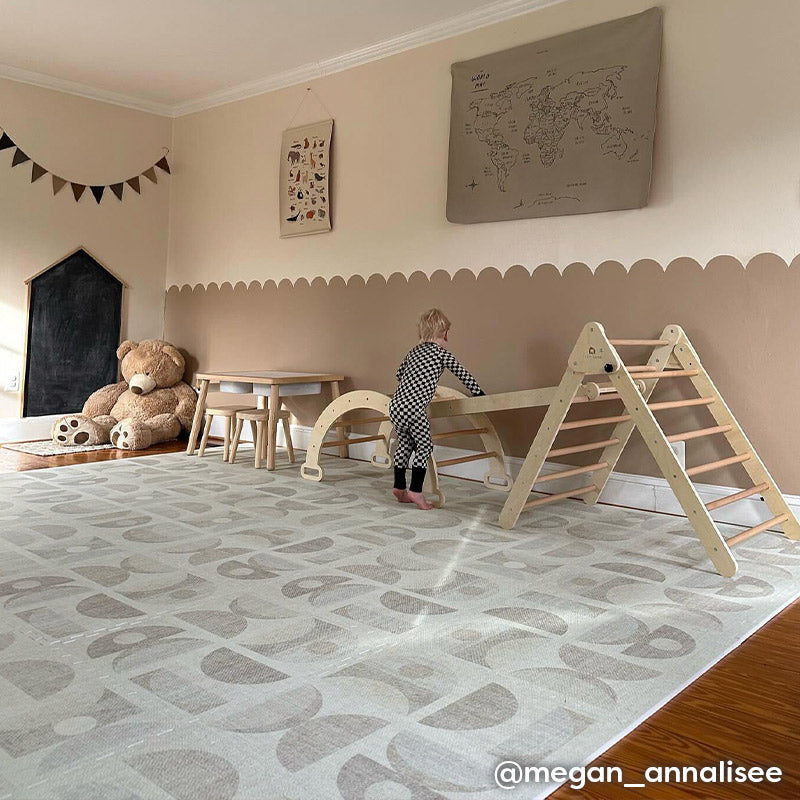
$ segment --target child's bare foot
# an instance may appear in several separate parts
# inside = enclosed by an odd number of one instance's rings
[[[430,510],[434,507],[427,502],[423,493],[421,492],[415,492],[407,491],[408,502],[412,502],[419,508],[422,510]]]
[[[392,491],[398,502],[403,503],[408,503],[413,502],[409,499],[407,490],[394,488]]]

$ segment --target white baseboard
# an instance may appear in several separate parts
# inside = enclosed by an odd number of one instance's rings
[[[14,442],[46,439],[50,438],[51,425],[64,414],[17,418],[15,417],[0,418],[0,442]]]
[[[613,472],[602,493],[602,502],[649,511],[655,511],[683,516],[682,509],[666,480],[660,477]],[[51,425],[61,414],[38,417],[0,419],[0,442],[21,441],[49,438]],[[769,519],[772,515],[763,500],[758,495],[712,512],[712,517],[718,522],[750,527]],[[486,467],[481,462],[475,461],[443,468],[440,474],[482,482]],[[706,503],[734,493],[737,488],[707,484],[695,484],[701,499]],[[591,480],[591,472],[583,475],[551,482],[548,488],[552,493],[566,491],[584,485]],[[291,425],[293,445],[299,450],[306,450],[312,430],[309,426]],[[436,455],[440,460],[473,454],[477,452],[449,447],[436,446]],[[350,445],[351,457],[368,461],[373,451],[372,443]],[[506,457],[507,468],[515,479],[523,462],[522,458]],[[800,517],[800,496],[784,495],[795,514]],[[223,436],[222,418],[215,418],[212,422],[211,435],[219,437]],[[557,472],[562,466],[547,462],[542,473]],[[249,425],[242,431],[242,440],[252,442]],[[283,431],[279,425],[277,441],[278,446],[285,446]]]
[[[604,489],[601,502],[644,510],[686,516],[665,478],[659,477],[613,472]],[[715,521],[745,527],[757,525],[773,516],[761,497],[757,495],[713,511],[711,515]],[[486,469],[482,462],[476,461],[451,466],[441,470],[442,475],[474,480],[482,482]],[[736,487],[696,483],[695,486],[704,504],[740,490]],[[562,492],[585,485],[591,480],[591,472],[571,478],[552,481],[548,486],[549,493]],[[307,448],[312,428],[305,426],[291,425],[292,437],[295,448],[303,450]],[[477,452],[449,447],[437,446],[435,451],[436,457],[440,460],[473,454]],[[350,453],[353,458],[369,461],[374,449],[373,443],[350,445]],[[506,456],[507,470],[515,479],[523,462],[522,458]],[[783,495],[796,515],[800,518],[800,497],[792,495]],[[562,465],[549,462],[544,465],[543,473],[550,473],[564,469]],[[282,443],[282,431],[279,430],[278,444]]]

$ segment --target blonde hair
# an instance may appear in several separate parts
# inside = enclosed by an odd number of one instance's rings
[[[425,312],[420,316],[417,328],[419,336],[421,341],[430,341],[436,338],[441,338],[451,328],[451,323],[439,308],[434,308]]]

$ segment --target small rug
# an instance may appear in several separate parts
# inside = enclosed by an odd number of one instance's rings
[[[41,456],[51,456],[64,455],[90,451],[112,449],[113,445],[109,444],[91,445],[80,445],[64,446],[56,444],[50,440],[10,444],[4,444],[1,446],[5,449]]]
[[[505,495],[470,482],[443,478],[447,508],[423,513],[390,500],[391,474],[354,461],[327,457],[325,482],[306,482],[283,460],[273,472],[223,463],[218,449],[200,459],[176,453],[0,475],[0,800],[279,800],[486,800],[542,797],[555,787],[542,780],[510,793],[495,786],[494,768],[504,760],[532,767],[579,767],[607,748],[792,601],[800,590],[800,545],[772,532],[757,536],[735,549],[740,571],[731,579],[718,576],[685,518],[571,501],[524,514],[515,530],[501,530],[496,521]],[[618,785],[607,796],[624,796]]]

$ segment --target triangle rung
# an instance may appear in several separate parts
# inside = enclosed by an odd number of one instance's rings
[[[741,500],[763,492],[769,489],[769,484],[765,481],[753,487],[705,504],[709,511],[726,506]]]
[[[643,371],[637,374],[637,380],[643,380],[684,377],[695,377],[699,374],[699,370],[693,369],[675,369],[671,370],[658,370],[647,372]]]
[[[603,449],[609,446],[615,445],[620,443],[619,438],[614,438],[605,440],[567,447],[552,449],[547,454],[547,458],[585,452],[597,449]]]
[[[691,477],[698,474],[702,474],[716,469],[735,464],[742,463],[751,459],[752,455],[750,453],[746,453],[696,466],[685,470],[686,474]]]
[[[671,341],[665,340],[635,339],[610,339],[609,342],[616,347],[617,346],[648,346],[657,347],[669,345]]]
[[[605,461],[598,463],[579,467],[569,468],[565,470],[549,473],[538,478],[535,485],[542,483],[548,482],[562,478],[570,477],[581,474],[607,468],[609,464]]]
[[[525,509],[536,507],[563,499],[580,496],[598,490],[594,484],[587,486],[551,495],[528,502],[522,507]]]
[[[648,404],[648,408],[653,411],[703,405],[710,405],[715,402],[715,398],[711,397],[704,397],[699,398],[675,401],[665,401],[652,403]]]
[[[731,425],[724,425],[722,426],[717,426],[670,435],[666,437],[667,441],[671,443],[690,440],[707,436],[728,432],[733,429]]]
[[[770,528],[781,524],[785,522],[789,519],[788,514],[781,514],[759,525],[750,528],[725,540],[729,547],[736,545]]]
[[[585,427],[629,421],[632,417],[628,414],[623,415],[589,419],[585,420],[578,420],[562,423],[559,427],[559,431],[576,429]]]

